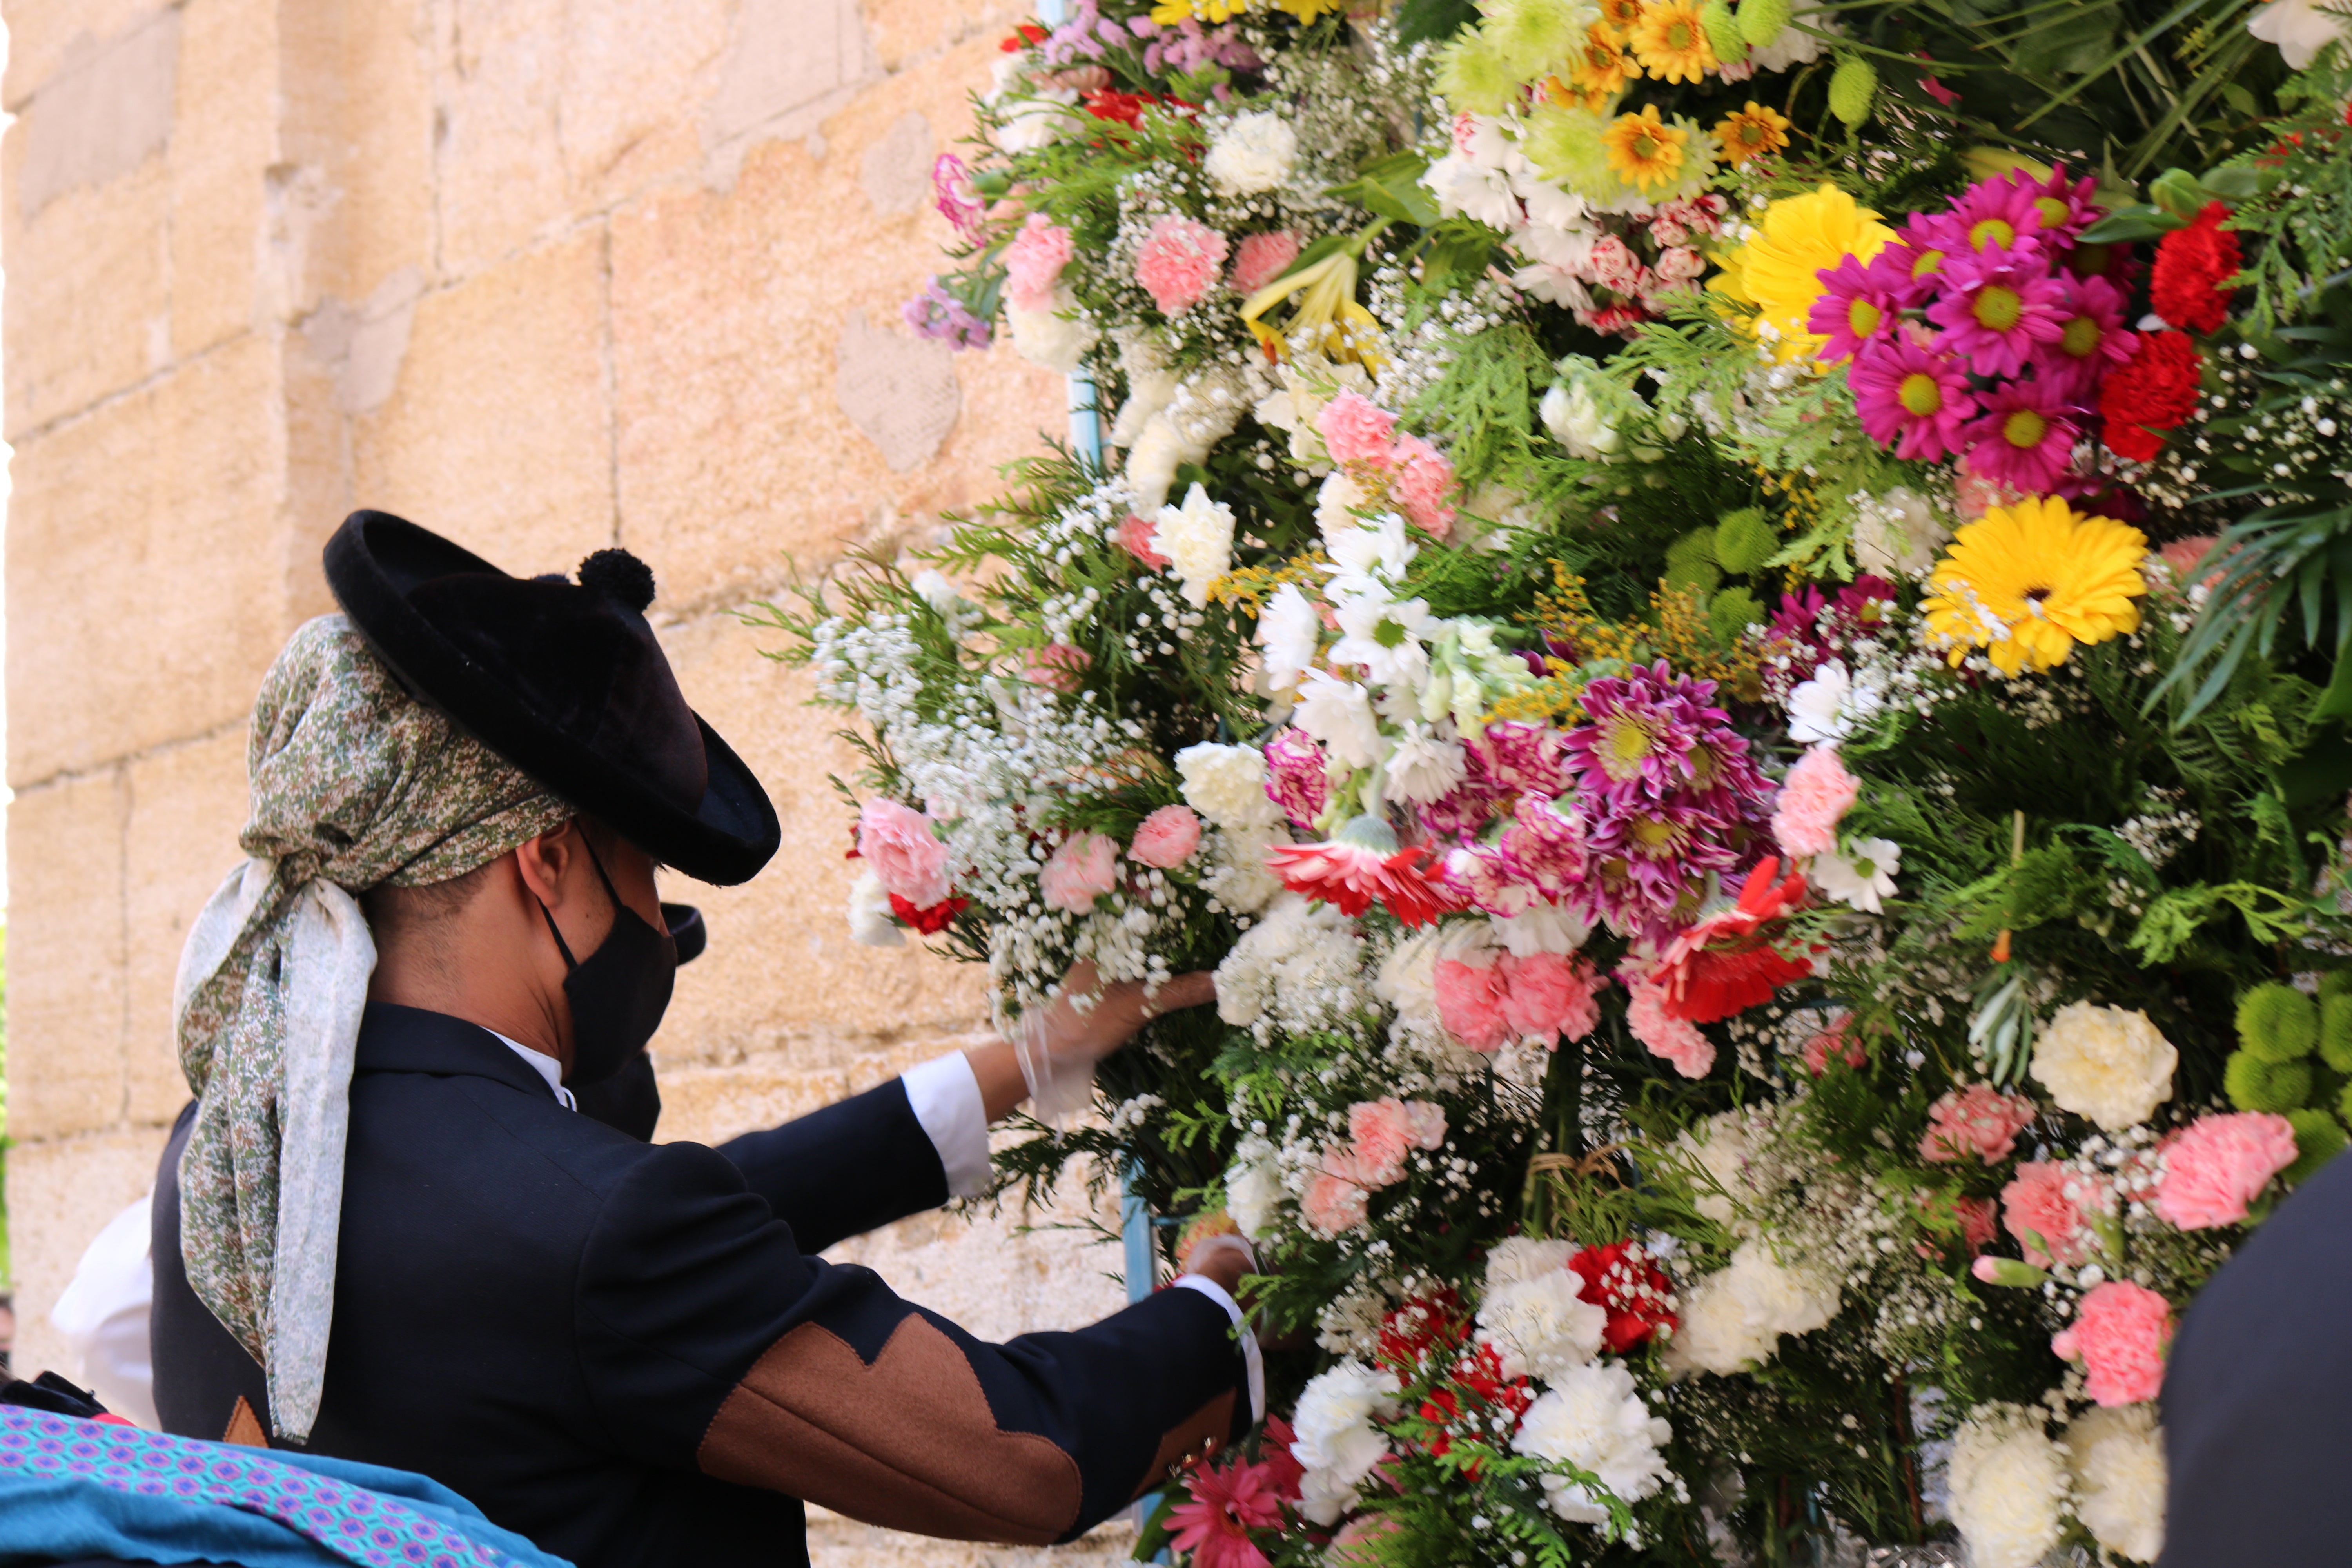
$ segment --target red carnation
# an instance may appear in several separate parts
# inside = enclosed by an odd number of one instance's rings
[[[927,908],[919,908],[909,900],[895,893],[888,896],[890,907],[897,917],[926,936],[935,934],[946,928],[956,915],[970,906],[968,900],[951,897]]]
[[[1018,26],[1014,34],[1003,40],[1000,47],[1003,52],[1013,53],[1043,41],[1050,36],[1047,28],[1034,24],[1023,24]]]
[[[1671,1333],[1679,1324],[1671,1283],[1638,1242],[1621,1241],[1603,1247],[1580,1248],[1570,1259],[1569,1268],[1581,1278],[1580,1298],[1608,1311],[1604,1342],[1611,1352],[1622,1355],[1650,1341],[1661,1328]]]
[[[2100,410],[2105,421],[2104,440],[2118,456],[2136,461],[2151,461],[2165,447],[2163,434],[2180,425],[2195,410],[2200,386],[2202,358],[2191,339],[2180,331],[2143,334],[2134,358],[2106,377],[2100,393]]]
[[[2210,203],[2190,226],[2168,234],[2158,245],[2152,278],[2151,302],[2157,314],[2170,325],[2190,331],[2207,333],[2218,329],[2226,319],[2231,281],[2242,269],[2242,257],[2237,236],[2220,227],[2231,212],[2222,203]]]

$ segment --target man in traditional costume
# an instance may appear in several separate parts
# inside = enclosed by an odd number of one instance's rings
[[[155,1405],[172,1432],[269,1443],[425,1473],[475,1502],[491,1520],[583,1564],[804,1563],[803,1499],[866,1521],[943,1537],[1036,1544],[1069,1540],[1160,1482],[1177,1460],[1238,1436],[1260,1412],[1255,1352],[1232,1296],[1245,1259],[1230,1247],[1176,1285],[1087,1329],[987,1344],[894,1294],[875,1273],[815,1257],[836,1241],[985,1187],[987,1128],[1040,1073],[1086,1071],[1156,1008],[1206,1000],[1205,975],[1053,1012],[1019,1056],[1009,1042],[949,1057],[803,1119],[722,1145],[647,1144],[644,1094],[622,1097],[636,1137],[574,1110],[577,1097],[635,1071],[667,1000],[689,913],[656,903],[656,864],[723,886],[750,879],[778,847],[778,820],[751,773],[686,703],[648,624],[652,574],[623,551],[597,552],[578,576],[516,579],[410,522],[361,511],[329,543],[326,574],[343,612],[301,626],[267,676],[251,721],[247,854],[191,930],[174,992],[178,1050],[194,1093],[161,1163],[153,1212]]]

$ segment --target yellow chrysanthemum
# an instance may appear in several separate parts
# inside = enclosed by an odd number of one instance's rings
[[[1972,647],[1982,647],[2003,675],[2046,670],[2064,662],[2076,644],[2091,645],[2136,630],[2141,621],[2137,599],[2147,592],[2141,568],[2148,552],[2141,531],[2107,517],[2078,515],[2061,497],[2039,497],[1989,510],[1979,521],[1962,526],[1928,581],[1934,593],[1921,604],[1931,635],[1957,666]]]
[[[1655,105],[1645,105],[1641,111],[1625,113],[1612,121],[1602,139],[1610,168],[1631,184],[1644,189],[1675,183],[1684,163],[1688,132],[1661,122]]]
[[[1788,131],[1792,121],[1773,110],[1749,100],[1742,110],[1729,113],[1714,130],[1730,161],[1736,167],[1759,155],[1778,151],[1789,145]]]
[[[1639,64],[1622,52],[1618,41],[1603,23],[1589,26],[1584,43],[1570,51],[1568,82],[1583,99],[1588,108],[1622,94],[1630,81],[1643,75]]]
[[[1647,5],[1630,34],[1633,50],[1650,77],[1667,82],[1700,82],[1717,63],[1696,5],[1685,0],[1664,0]]]
[[[1341,9],[1345,0],[1273,0],[1276,7],[1293,16],[1302,24],[1310,23],[1324,15],[1336,13]]]
[[[1825,340],[1807,331],[1806,321],[1811,307],[1823,289],[1817,275],[1850,253],[1866,262],[1896,237],[1872,210],[1862,207],[1845,192],[1825,182],[1815,192],[1772,202],[1762,214],[1757,236],[1739,247],[1738,263],[1730,268],[1740,292],[1734,296],[1758,307],[1752,330],[1776,345],[1777,357],[1784,362],[1812,358]]]
[[[1151,19],[1163,26],[1175,26],[1189,19],[1196,19],[1212,24],[1220,24],[1246,14],[1253,6],[1255,0],[1160,0],[1150,12]]]
[[[1601,21],[1601,26],[1607,29],[1612,45],[1621,42],[1642,19],[1647,7],[1644,0],[1599,0]]]

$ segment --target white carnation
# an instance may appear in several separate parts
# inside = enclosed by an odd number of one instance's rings
[[[1522,959],[1538,953],[1568,954],[1580,951],[1591,934],[1591,923],[1570,907],[1547,901],[1536,901],[1514,915],[1490,917],[1490,926],[1508,952]]]
[[[1852,727],[1844,710],[1853,680],[1843,662],[1832,659],[1821,664],[1812,676],[1791,689],[1787,703],[1790,738],[1807,745],[1842,741],[1849,735]]]
[[[1749,1240],[1735,1250],[1729,1268],[1701,1279],[1683,1293],[1682,1322],[1667,1344],[1666,1361],[1674,1370],[1731,1373],[1770,1361],[1783,1334],[1809,1332],[1828,1323],[1837,1313],[1839,1300],[1834,1283],[1778,1261],[1761,1241]]]
[[[1552,1382],[1592,1359],[1601,1346],[1609,1318],[1604,1308],[1579,1298],[1581,1278],[1559,1267],[1533,1277],[1494,1286],[1486,1291],[1476,1315],[1480,1340],[1496,1349],[1506,1377],[1531,1376]]]
[[[1205,607],[1210,586],[1230,570],[1235,517],[1230,506],[1210,499],[1202,484],[1192,485],[1181,506],[1167,505],[1159,510],[1151,546],[1168,558],[1182,582],[1186,598],[1195,608]]]
[[[2089,1118],[2108,1132],[2143,1123],[2158,1106],[2170,1099],[2178,1052],[2142,1012],[2077,1002],[2062,1008],[2035,1041],[2030,1074],[2050,1090],[2053,1100],[2063,1109]]]
[[[1265,793],[1268,774],[1262,752],[1254,747],[1204,742],[1180,750],[1174,757],[1184,801],[1216,827],[1231,830],[1248,830],[1272,827],[1281,821],[1279,810]]]
[[[2344,36],[2345,25],[2338,0],[2271,0],[2256,6],[2246,26],[2252,36],[2277,45],[2289,69],[2300,71],[2309,68],[2321,49],[2329,42]]]
[[[864,869],[853,882],[848,894],[846,914],[853,942],[859,945],[885,947],[904,946],[905,939],[902,930],[894,922],[889,897],[877,874],[870,868]]]
[[[1501,1286],[1527,1281],[1564,1270],[1577,1249],[1572,1242],[1513,1236],[1496,1243],[1487,1255],[1484,1271],[1484,1287],[1490,1291]]]
[[[1260,1239],[1272,1232],[1276,1211],[1285,1195],[1275,1145],[1264,1137],[1254,1134],[1244,1136],[1236,1146],[1234,1159],[1224,1178],[1227,1212],[1246,1237]]]
[[[1395,1011],[1399,1031],[1407,1037],[1428,1044],[1444,1039],[1434,995],[1434,969],[1442,960],[1478,962],[1492,950],[1491,932],[1484,922],[1455,921],[1425,928],[1400,942],[1383,960],[1372,986],[1373,994]]]
[[[1077,301],[1067,282],[1058,285],[1049,308],[1039,310],[1026,310],[1007,302],[1005,310],[1016,352],[1032,363],[1066,374],[1075,372],[1098,335],[1094,326],[1082,318],[1066,318],[1061,313],[1076,310]]]
[[[1726,1111],[1706,1119],[1680,1136],[1675,1148],[1686,1162],[1696,1165],[1712,1183],[1712,1189],[1702,1184],[1695,1197],[1695,1206],[1703,1216],[1729,1227],[1736,1224],[1736,1205],[1730,1195],[1744,1191],[1746,1168],[1753,1154],[1747,1124],[1738,1111]]]
[[[1137,499],[1139,511],[1150,513],[1163,505],[1180,465],[1199,459],[1163,410],[1148,418],[1127,455],[1123,474]]]
[[[1372,1424],[1374,1417],[1394,1415],[1400,1385],[1394,1374],[1352,1361],[1343,1361],[1311,1380],[1301,1393],[1294,1415],[1293,1457],[1307,1469],[1302,1480],[1301,1511],[1319,1525],[1334,1525],[1354,1500],[1361,1482],[1389,1452],[1387,1440]]]
[[[1864,497],[1855,506],[1851,544],[1857,563],[1864,571],[1890,577],[1924,575],[1934,563],[1939,548],[1951,535],[1926,498],[1906,487],[1897,486],[1880,495]]]
[[[2155,1563],[2163,1547],[2167,1476],[2161,1428],[2157,1426],[2153,1405],[2142,1403],[2124,1406],[2090,1408],[2070,1424],[2063,1436],[2074,1481],[2075,1514],[2101,1545],[2120,1556],[2142,1563]]]
[[[1822,891],[1853,908],[1871,913],[1882,912],[1884,900],[1895,895],[1901,854],[1900,844],[1880,837],[1853,840],[1847,847],[1851,854],[1830,853],[1815,858],[1811,868],[1811,879]]]
[[[1326,745],[1334,759],[1351,767],[1369,768],[1379,756],[1380,734],[1365,687],[1339,679],[1318,668],[1303,672],[1296,720],[1299,728]]]
[[[1074,125],[1079,93],[1067,88],[1037,89],[1032,98],[1016,102],[1004,113],[1004,122],[990,133],[998,149],[1008,154],[1035,152],[1069,134]]]
[[[1611,424],[1585,382],[1580,378],[1572,387],[1555,384],[1545,395],[1539,405],[1538,415],[1546,429],[1575,457],[1593,461],[1612,461],[1624,445],[1621,433]]]
[[[1245,195],[1261,194],[1282,184],[1296,162],[1298,142],[1295,130],[1276,113],[1247,110],[1235,116],[1217,131],[1201,167],[1224,194]]]
[[[1265,852],[1274,844],[1288,842],[1287,834],[1276,826],[1237,829],[1220,829],[1212,836],[1208,868],[1202,876],[1202,888],[1230,910],[1244,914],[1257,914],[1285,891],[1283,885],[1269,867]]]
[[[1593,1476],[1617,1499],[1629,1504],[1654,1495],[1669,1473],[1660,1447],[1671,1438],[1671,1426],[1664,1419],[1652,1415],[1626,1369],[1612,1363],[1580,1365],[1553,1380],[1551,1389],[1534,1401],[1523,1416],[1511,1447],[1523,1455],[1576,1468]],[[1541,1478],[1549,1504],[1560,1517],[1575,1522],[1603,1523],[1609,1516],[1606,1507],[1585,1484],[1549,1472]]]
[[[1949,1514],[1967,1543],[1974,1568],[2032,1568],[2059,1542],[2067,1480],[2061,1449],[2045,1436],[2038,1420],[2017,1405],[1992,1405],[1975,1411],[1956,1435],[1949,1468]]]

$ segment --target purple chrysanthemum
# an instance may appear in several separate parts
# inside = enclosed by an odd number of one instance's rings
[[[1688,785],[1693,773],[1687,754],[1698,737],[1714,684],[1675,678],[1663,659],[1654,667],[1636,666],[1627,677],[1605,677],[1588,685],[1580,700],[1589,721],[1570,731],[1566,739],[1567,764],[1586,794],[1618,799],[1660,799]]]
[[[1827,339],[1817,357],[1829,363],[1851,358],[1867,343],[1884,340],[1897,329],[1903,291],[1902,273],[1863,262],[1849,253],[1834,268],[1821,269],[1817,275],[1825,290],[1809,310],[1808,330]]]
[[[1847,373],[1861,423],[1873,439],[1907,459],[1935,461],[1959,448],[1961,425],[1977,411],[1966,374],[1948,356],[1935,353],[1906,332],[1867,346]]]
[[[2051,276],[2047,258],[2034,252],[1989,249],[1968,255],[1954,255],[1944,264],[1939,296],[1927,306],[1927,318],[1943,329],[1937,346],[1958,358],[1971,373],[1981,375],[2020,374],[2038,345],[2053,341],[2060,332],[2057,310],[2063,298],[2062,286]]]
[[[2078,434],[2074,407],[2057,385],[2033,381],[2011,381],[1986,396],[1983,412],[1962,433],[1969,444],[1965,465],[1974,475],[2033,494],[2049,493],[2066,471]]]
[[[2137,350],[2138,338],[2124,328],[2124,300],[2113,286],[2101,278],[2076,279],[2062,274],[2057,278],[2065,296],[2059,311],[2060,336],[2043,348],[2038,375],[2052,378],[2075,404],[2095,406],[2098,387],[2111,369],[2128,361]]]

